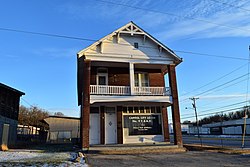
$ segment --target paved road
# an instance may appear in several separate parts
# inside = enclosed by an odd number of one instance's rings
[[[249,166],[250,162],[250,155],[233,155],[218,153],[204,152],[192,151],[182,153],[171,153],[147,154],[125,155],[106,155],[88,154],[88,158],[90,165],[96,167],[100,166],[107,167],[105,166],[124,167],[148,167],[146,166],[155,167],[161,166],[182,167],[221,167],[244,167]]]
[[[230,147],[234,147],[241,148],[242,144],[242,139],[240,138],[225,138],[213,137],[209,137],[205,136],[207,137],[201,137],[201,140],[203,144],[209,145]],[[200,139],[198,137],[194,136],[183,135],[183,143],[186,144],[200,144]],[[245,148],[250,148],[250,143],[249,136],[245,141]],[[173,143],[173,138],[171,135],[171,140]]]

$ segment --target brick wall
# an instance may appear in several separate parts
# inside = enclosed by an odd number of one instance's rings
[[[108,85],[115,86],[129,86],[130,84],[129,68],[125,68],[113,67],[114,68],[108,67]],[[149,82],[151,87],[164,87],[165,85],[164,76],[161,72],[160,74],[160,70],[140,69],[136,69],[135,72],[147,72],[149,75]],[[91,85],[95,85],[97,84],[96,82],[97,68],[99,67],[92,67],[91,70],[91,79],[90,83]]]

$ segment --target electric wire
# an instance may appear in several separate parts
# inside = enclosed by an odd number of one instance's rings
[[[241,102],[240,102],[232,104],[219,107],[210,109],[204,110],[199,111],[199,113],[202,113],[214,110],[225,108],[237,105],[245,103],[245,101]]]
[[[217,78],[214,80],[195,89],[180,96],[184,96],[191,93],[201,89],[202,88],[203,88],[209,85],[222,79],[239,70],[248,64],[245,64],[241,66],[236,68],[236,69],[233,70],[226,74],[221,76],[222,77]]]
[[[99,40],[87,38],[76,37],[72,36],[62,35],[49,33],[37,32],[33,31],[19,30],[21,29],[6,28],[0,27],[0,31],[6,31],[11,32],[22,33],[36,35],[51,37],[67,39],[77,40],[84,41],[94,42],[98,42]],[[174,52],[181,53],[185,53],[189,54],[205,56],[221,58],[227,59],[240,60],[247,61],[248,59],[243,58],[239,57],[225,56],[212,54],[202,53],[195,52],[189,51],[177,50],[173,50]],[[143,45],[139,45],[139,47],[146,48],[150,48],[155,49],[155,48]],[[118,43],[118,45],[123,45],[132,46],[129,44]],[[120,53],[114,53],[112,54],[118,55],[122,54]],[[103,42],[106,43],[108,42]]]
[[[245,74],[243,75],[242,75],[238,77],[226,82],[215,87],[211,88],[196,95],[194,96],[196,97],[202,95],[206,93],[211,94],[207,92],[211,92],[211,91],[226,85],[237,80],[242,78],[248,75],[249,74]],[[180,103],[185,101],[189,99],[190,98],[188,98],[181,100]],[[237,84],[243,81],[245,80],[241,80],[240,82],[237,82]],[[229,85],[232,86],[236,84],[231,84],[233,85]],[[222,90],[221,88],[220,90]]]
[[[32,107],[34,106],[30,104],[32,103],[30,103],[22,97],[21,96],[21,100],[27,104],[31,107]]]
[[[222,113],[231,112],[229,111],[233,112],[235,110],[243,109],[244,107],[245,106],[241,107],[235,108],[225,110],[221,110],[214,112],[204,114],[200,114],[199,117],[204,116],[212,115],[215,114]],[[189,117],[181,117],[181,119],[183,119],[192,118],[196,116],[191,116]]]

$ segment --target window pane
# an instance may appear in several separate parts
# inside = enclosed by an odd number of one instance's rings
[[[139,113],[139,108],[138,107],[134,107],[134,113]]]
[[[128,109],[129,113],[133,113],[133,107],[128,107]]]
[[[140,107],[140,113],[144,113],[144,107]]]
[[[139,84],[139,78],[138,73],[136,73],[134,74],[134,78],[135,86],[137,86],[138,88]]]
[[[127,107],[123,107],[122,109],[123,113],[127,113]]]
[[[155,113],[155,107],[151,107],[151,113]]]
[[[146,113],[150,113],[150,107],[145,107],[145,109]]]
[[[148,75],[147,73],[142,73],[141,76],[141,80],[142,84],[141,82],[142,87],[148,87],[149,86],[149,82]]]
[[[156,113],[161,113],[161,107],[156,107]]]
[[[104,76],[99,76],[98,80],[99,78],[99,85],[106,85],[106,77]]]

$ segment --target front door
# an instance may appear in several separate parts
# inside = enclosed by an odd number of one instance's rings
[[[92,114],[94,113],[90,114],[90,129],[88,130],[90,130],[89,134],[90,132],[89,136],[90,140],[90,144],[100,144],[100,118],[99,113],[97,114],[98,113]]]
[[[105,118],[105,144],[116,144],[117,142],[117,121],[115,107],[106,107]]]

